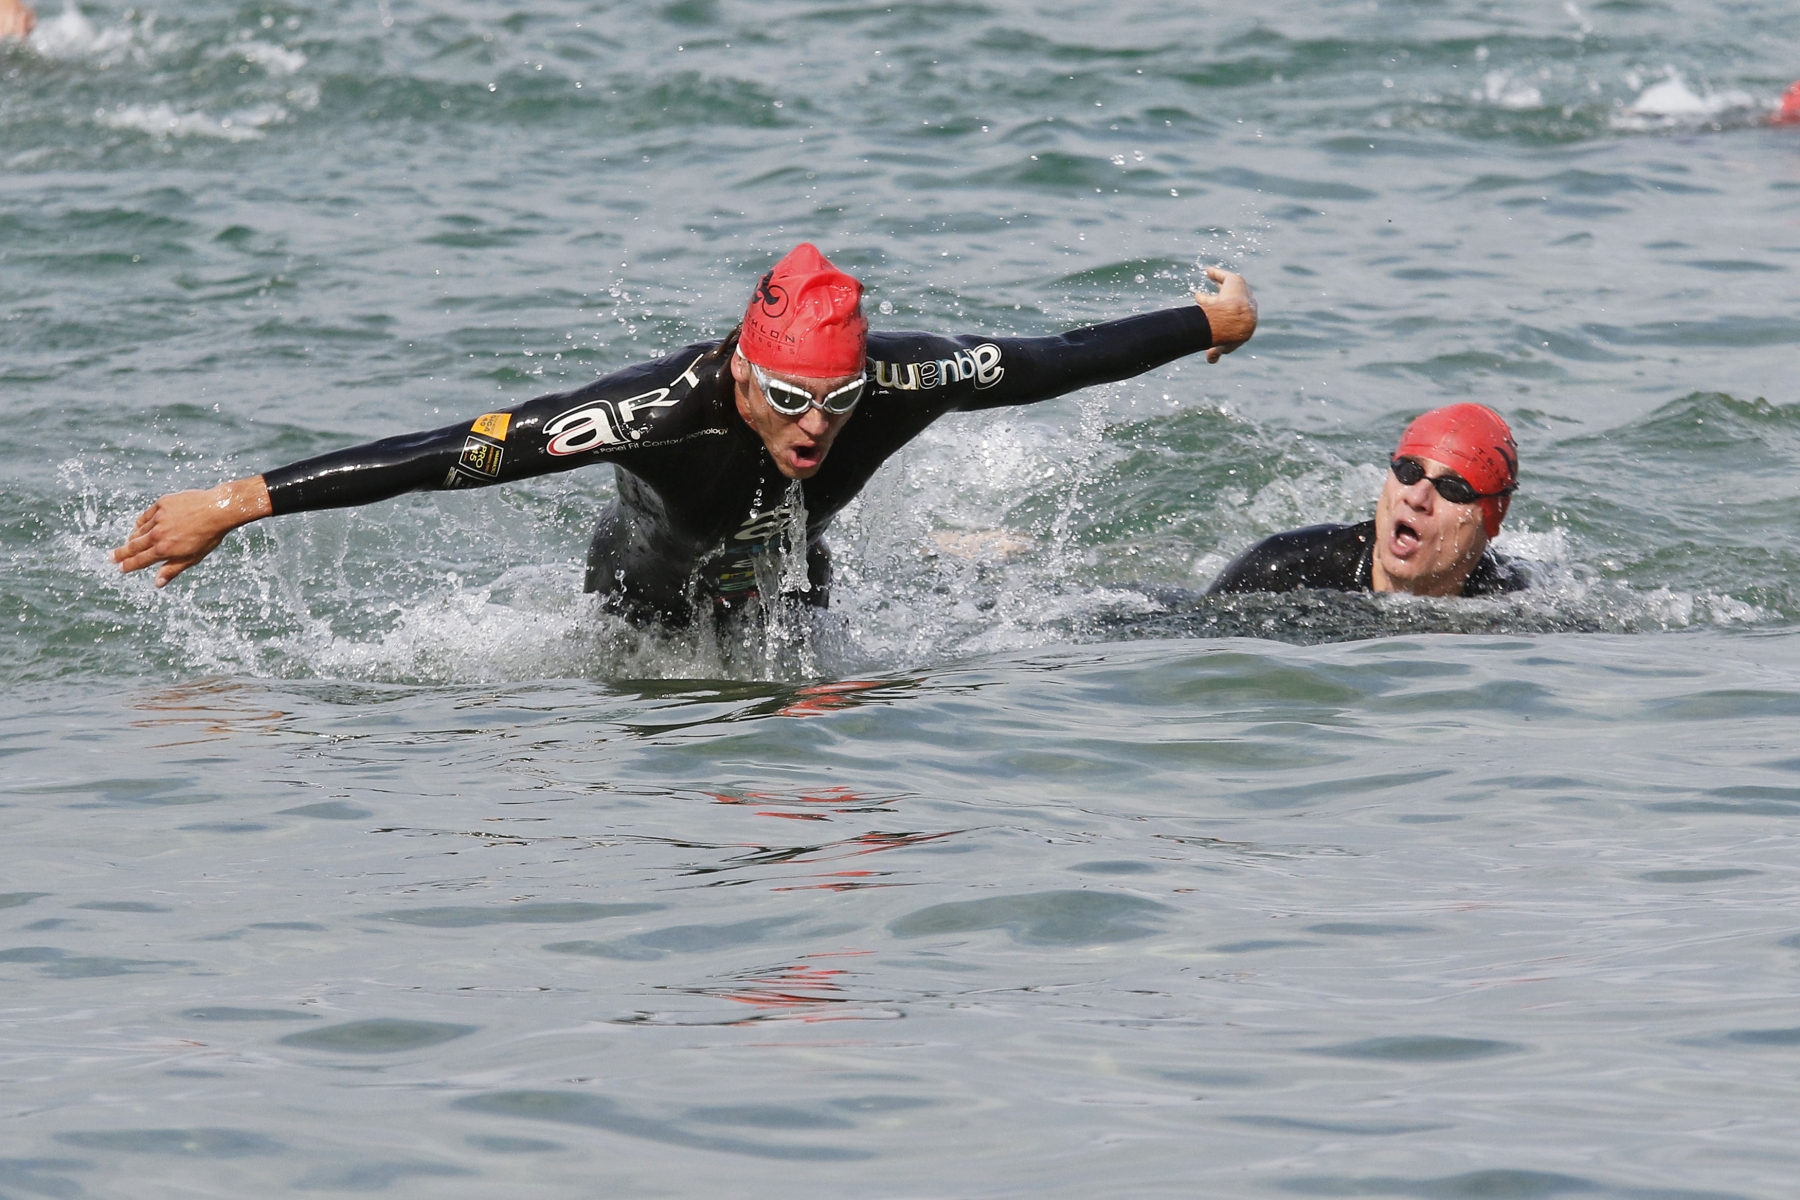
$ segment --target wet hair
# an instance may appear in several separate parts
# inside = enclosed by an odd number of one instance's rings
[[[703,373],[708,370],[719,369],[725,386],[712,403],[732,408],[735,415],[735,401],[736,383],[730,372],[729,361],[736,350],[742,327],[741,322],[734,325],[714,348],[706,352],[695,366],[695,370]]]
[[[742,324],[740,321],[729,330],[715,347],[702,356],[697,366],[709,368],[722,361],[729,359],[736,349],[741,334]]]

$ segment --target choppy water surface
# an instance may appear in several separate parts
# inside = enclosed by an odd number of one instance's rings
[[[1800,812],[1800,394],[1800,133],[1759,122],[1800,68],[1800,38],[1778,10],[1724,3],[1264,5],[1223,13],[1174,4],[661,5],[52,7],[30,46],[0,49],[0,400],[6,416],[0,807],[0,1195],[125,1197],[376,1191],[397,1195],[1386,1196],[1786,1197],[1800,1162],[1800,936],[1792,823]],[[866,277],[879,324],[1031,334],[1178,301],[1209,262],[1245,271],[1265,317],[1248,348],[1029,410],[949,419],[888,466],[836,528],[836,608],[738,640],[645,637],[596,612],[577,590],[590,521],[612,491],[608,470],[263,524],[164,593],[113,573],[104,556],[152,496],[556,389],[730,326],[756,273],[802,237]],[[1410,414],[1461,397],[1497,406],[1519,431],[1525,478],[1503,545],[1537,562],[1542,587],[1504,602],[1199,597],[1225,559],[1265,532],[1367,515],[1384,453]]]

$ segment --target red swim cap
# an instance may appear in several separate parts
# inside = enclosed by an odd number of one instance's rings
[[[1780,124],[1800,123],[1800,82],[1796,82],[1782,97],[1776,112],[1770,119],[1771,123]]]
[[[860,309],[862,286],[855,278],[836,269],[812,243],[801,243],[761,279],[747,307],[740,332],[740,350],[749,361],[764,368],[809,378],[831,378],[863,371],[868,324]]]
[[[1505,421],[1495,411],[1475,403],[1459,403],[1428,412],[1415,419],[1403,433],[1394,455],[1430,459],[1452,468],[1480,493],[1498,493],[1516,485],[1518,456],[1515,441]],[[1480,501],[1487,537],[1497,536],[1511,496],[1498,495]]]

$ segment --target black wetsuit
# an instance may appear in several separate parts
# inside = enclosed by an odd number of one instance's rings
[[[1229,563],[1208,588],[1206,594],[1266,592],[1285,592],[1303,588],[1343,591],[1371,591],[1375,522],[1371,520],[1356,524],[1324,524],[1273,535],[1251,547]],[[1468,577],[1461,593],[1465,598],[1518,591],[1529,585],[1522,568],[1488,547]]]
[[[803,514],[790,501],[790,481],[780,474],[759,437],[736,412],[730,366],[733,341],[697,343],[665,358],[629,367],[573,391],[543,396],[475,420],[341,450],[268,472],[265,476],[275,514],[369,503],[416,490],[480,487],[606,461],[616,466],[618,499],[600,520],[590,550],[587,589],[608,593],[627,614],[685,620],[695,599],[707,593],[726,609],[756,593],[761,553],[804,520],[808,581],[790,589],[822,605],[829,580],[829,557],[821,537],[834,515],[856,495],[883,462],[944,413],[1026,404],[1138,374],[1213,344],[1205,311],[1192,304],[1046,337],[1013,338],[870,332],[867,349],[869,385],[817,473],[798,488]]]

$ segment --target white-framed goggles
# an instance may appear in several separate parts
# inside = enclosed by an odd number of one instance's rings
[[[765,369],[749,360],[739,348],[736,353],[749,367],[769,406],[782,416],[799,417],[811,407],[816,407],[830,415],[842,415],[851,411],[862,398],[867,378],[866,373],[820,397],[815,397],[807,388],[772,377]]]

